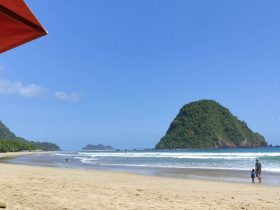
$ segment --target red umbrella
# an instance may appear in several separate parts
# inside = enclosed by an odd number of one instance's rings
[[[15,47],[47,34],[46,30],[42,26],[25,3],[24,0],[0,0],[0,54],[10,49]]]

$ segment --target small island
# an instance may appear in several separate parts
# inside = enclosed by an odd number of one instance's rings
[[[195,148],[223,148],[246,147],[265,147],[268,145],[265,139],[261,134],[254,132],[247,126],[246,122],[241,121],[228,110],[217,102],[212,100],[202,100],[194,102],[185,105],[181,108],[178,114],[172,122],[165,135],[161,138],[159,143],[156,145],[156,149],[172,149]]]
[[[112,150],[115,149],[111,146],[106,146],[102,144],[92,145],[94,144],[89,144],[85,146],[82,150]]]
[[[30,141],[27,140],[21,137],[16,136],[8,127],[0,121],[0,152],[12,152],[28,150],[29,151],[33,150],[52,151],[56,151],[60,150],[59,146],[53,143],[48,142]]]

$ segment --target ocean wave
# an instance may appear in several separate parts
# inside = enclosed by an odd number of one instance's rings
[[[85,164],[102,166],[131,167],[163,168],[182,168],[186,169],[190,168],[197,169],[210,169],[217,170],[215,169],[230,170],[247,170],[254,167],[254,158],[260,158],[263,164],[263,171],[274,172],[280,173],[280,152],[265,152],[227,153],[221,152],[219,153],[195,152],[132,152],[87,152],[63,153],[58,153],[54,155],[75,159]]]
[[[172,164],[149,164],[150,163],[143,164],[121,163],[105,163],[97,162],[96,160],[92,161],[91,159],[83,158],[82,157],[81,162],[88,164],[97,164],[103,166],[109,166],[128,167],[136,167],[155,168],[163,168],[182,169],[199,169],[218,170],[236,170],[247,171],[251,169],[248,167],[237,167],[235,166],[231,167],[227,167],[207,166],[190,166],[174,164],[170,165]],[[280,168],[268,167],[267,168],[263,168],[263,171],[271,172],[275,172],[280,173]]]
[[[96,158],[82,158],[76,157],[76,159],[79,159],[82,163],[91,164],[98,164],[98,162],[96,162],[100,159]]]
[[[68,157],[72,157],[78,154],[75,154],[71,153],[73,154],[59,153],[55,153],[51,155],[57,156]]]
[[[253,159],[257,158],[278,157],[280,158],[280,153],[276,152],[266,153],[171,153],[161,152],[163,153],[156,152],[152,153],[152,152],[112,152],[102,152],[104,153],[99,152],[95,153],[90,152],[81,152],[77,154],[82,157],[86,156],[91,157],[109,157],[130,158],[167,158],[188,159],[229,159],[227,160],[234,159]]]

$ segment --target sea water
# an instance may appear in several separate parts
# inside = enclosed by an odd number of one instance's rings
[[[250,171],[254,168],[256,159],[259,159],[262,165],[262,170],[265,184],[280,185],[280,148],[274,147],[267,147],[265,148],[241,148],[219,149],[193,149],[171,150],[139,150],[85,151],[63,151],[45,155],[35,155],[18,157],[14,159],[5,160],[14,163],[19,163],[60,167],[79,168],[127,171],[151,175],[167,176],[185,178],[193,178],[217,180],[245,182],[250,182]]]

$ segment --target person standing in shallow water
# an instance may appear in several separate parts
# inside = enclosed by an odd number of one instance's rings
[[[258,178],[259,182],[260,184],[262,180],[261,173],[261,164],[259,160],[257,159],[256,158],[255,171],[256,177]]]

